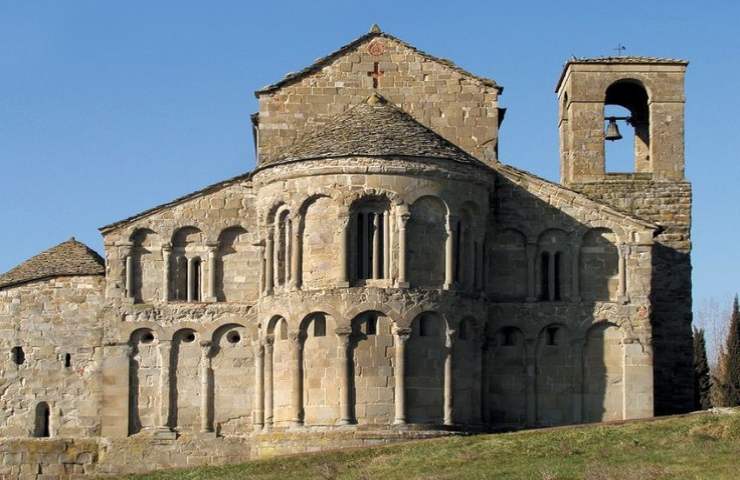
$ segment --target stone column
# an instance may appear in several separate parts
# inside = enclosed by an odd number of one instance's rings
[[[619,244],[618,247],[619,256],[618,263],[618,302],[624,304],[628,302],[627,289],[627,274],[626,261],[631,252],[630,245],[624,244]]]
[[[296,426],[302,425],[303,421],[303,389],[302,360],[303,338],[300,332],[292,332],[289,336],[291,347],[291,376],[292,382],[291,397],[292,423]]]
[[[536,291],[536,264],[537,244],[528,242],[526,246],[526,250],[528,266],[527,282],[528,290],[527,302],[534,302],[537,300]]]
[[[362,232],[358,227],[358,234],[362,234],[360,241],[360,261],[358,267],[358,279],[370,277],[369,252],[369,236],[367,230],[369,225],[368,218],[369,213],[359,212],[358,215],[358,223],[362,225]]]
[[[264,376],[265,396],[265,426],[271,426],[273,422],[273,399],[274,395],[273,380],[273,357],[274,337],[268,336],[265,340],[265,351],[264,368],[265,372]]]
[[[382,216],[383,222],[383,268],[382,277],[388,279],[390,278],[390,232],[390,227],[389,212],[385,211]]]
[[[264,245],[261,241],[260,243],[254,245],[258,247],[258,257],[260,261],[259,284],[259,290],[260,294],[264,294],[265,288],[265,250]]]
[[[474,285],[474,290],[477,292],[482,290],[482,260],[482,248],[480,242],[474,242],[474,270],[475,274]]]
[[[169,419],[171,405],[170,384],[171,350],[171,341],[167,340],[160,340],[159,346],[160,368],[160,384],[159,407],[158,425],[161,430],[170,430]]]
[[[212,432],[211,415],[211,358],[210,354],[212,345],[212,341],[200,341],[201,351],[200,372],[201,392],[201,432]]]
[[[192,303],[195,299],[195,290],[196,286],[194,281],[195,267],[193,258],[187,258],[187,301]]]
[[[445,229],[446,227],[445,254],[445,279],[443,287],[446,290],[452,289],[454,285],[455,259],[455,230],[454,226],[456,221],[455,217],[447,214]]]
[[[577,239],[573,239],[571,245],[571,281],[572,279],[571,288],[571,300],[574,302],[581,302],[580,291],[580,260],[581,242],[580,237]]]
[[[265,254],[265,295],[271,295],[273,291],[274,281],[274,245],[273,232],[269,230],[266,241]]]
[[[283,286],[288,286],[291,280],[291,274],[292,250],[291,236],[292,238],[292,220],[286,217],[285,224],[284,236],[281,241],[283,242],[285,254],[283,261]]]
[[[291,272],[290,275],[290,284],[293,289],[301,289],[302,245],[302,238],[299,219],[295,218],[292,229],[290,265]]]
[[[573,373],[573,379],[574,391],[572,396],[573,400],[573,410],[572,414],[574,423],[581,423],[584,421],[583,414],[583,385],[584,377],[583,364],[584,360],[583,355],[586,338],[573,338],[570,343],[570,348],[572,357]]]
[[[526,379],[526,410],[527,426],[533,426],[537,423],[536,400],[536,364],[535,360],[536,348],[536,339],[525,339],[525,357]]]
[[[489,414],[488,403],[489,383],[488,374],[489,346],[487,338],[485,336],[481,342],[481,379],[480,384],[481,392],[481,420],[484,425],[488,425],[490,421]]]
[[[132,253],[130,247],[125,256],[125,283],[126,297],[131,300],[135,299],[134,298],[134,261]]]
[[[338,287],[348,287],[350,274],[349,269],[349,253],[351,249],[349,248],[350,228],[350,217],[348,213],[347,215],[338,217],[339,232],[340,236],[339,247],[340,275],[338,283]]]
[[[397,217],[399,221],[399,243],[398,247],[399,251],[398,279],[397,286],[400,288],[408,288],[409,286],[406,273],[407,264],[406,259],[407,246],[406,233],[406,227],[411,215],[407,206],[405,204],[398,207]]]
[[[207,244],[208,252],[208,271],[209,275],[207,289],[206,298],[204,300],[207,302],[217,302],[216,289],[217,278],[216,273],[217,252],[219,247],[219,242]]]
[[[262,429],[265,423],[265,417],[264,412],[265,408],[265,399],[264,386],[265,382],[264,367],[265,347],[262,342],[258,340],[253,343],[255,362],[255,400],[253,425],[255,430],[259,430]]]
[[[168,302],[170,297],[169,295],[170,287],[170,264],[171,254],[172,248],[170,244],[164,244],[162,247],[163,271],[162,297],[162,301]]]
[[[395,389],[394,393],[395,399],[395,415],[394,424],[398,425],[402,425],[406,423],[405,386],[405,350],[406,342],[409,338],[412,330],[408,328],[396,328],[394,332],[395,356],[395,369],[394,373],[395,385]]]
[[[443,410],[443,419],[444,425],[449,426],[454,425],[454,390],[453,367],[453,351],[455,332],[454,330],[447,330],[445,337],[445,349],[444,368],[443,391],[443,399],[444,405]]]
[[[556,277],[555,273],[556,267],[556,252],[550,252],[548,259],[548,292],[546,292],[549,300],[553,302],[556,298]]]
[[[381,248],[381,240],[380,231],[381,219],[378,213],[371,213],[373,221],[372,226],[372,279],[379,279],[381,276],[382,263]]]
[[[340,327],[335,330],[338,341],[337,353],[339,390],[339,425],[347,425],[352,423],[350,395],[351,386],[350,373],[349,343],[351,331],[351,327]]]

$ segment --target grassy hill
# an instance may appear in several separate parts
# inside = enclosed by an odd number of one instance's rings
[[[697,414],[656,420],[526,431],[514,433],[433,439],[359,450],[338,451],[255,461],[240,465],[161,472],[124,478],[161,480],[170,479],[244,479],[257,480],[358,479],[408,480],[415,479],[524,479],[548,480],[575,479],[600,480],[707,479],[740,479],[740,409],[735,409],[733,414]]]

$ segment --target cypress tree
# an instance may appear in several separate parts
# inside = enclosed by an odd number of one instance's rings
[[[718,369],[718,379],[720,384],[721,396],[724,404],[731,407],[740,405],[740,308],[737,295],[734,300],[728,333]]]
[[[696,410],[705,410],[711,408],[712,404],[711,397],[711,392],[712,386],[710,378],[710,371],[707,357],[704,330],[695,328],[693,331],[694,371],[694,401]]]

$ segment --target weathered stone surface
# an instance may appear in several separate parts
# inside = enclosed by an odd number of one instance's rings
[[[10,478],[70,478],[233,462],[261,456],[376,444],[460,432],[644,417],[688,408],[690,396],[690,186],[683,178],[683,63],[656,59],[581,59],[568,63],[560,83],[563,186],[498,162],[496,149],[501,113],[497,104],[502,88],[375,30],[305,70],[256,93],[261,107],[255,121],[260,161],[257,169],[102,228],[106,267],[81,244],[66,242],[0,278],[0,341],[8,356],[0,371],[0,474]],[[636,143],[636,174],[607,174],[603,169],[603,92],[626,78],[649,85],[653,101],[651,138]],[[623,102],[626,90],[605,98]]]

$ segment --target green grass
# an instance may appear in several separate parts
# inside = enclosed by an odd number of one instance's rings
[[[550,480],[575,479],[599,480],[708,479],[740,479],[740,409],[733,415],[704,414],[614,425],[599,425],[509,433],[433,439],[379,447],[301,455],[253,461],[246,464],[160,472],[123,478],[145,480],[183,479],[187,480],[244,479],[256,480],[359,479],[407,480],[416,479],[524,479]]]

